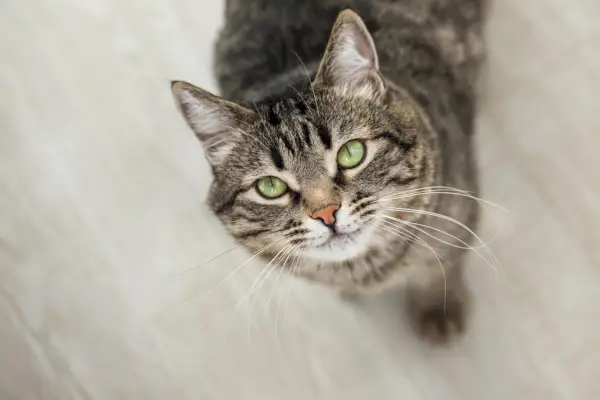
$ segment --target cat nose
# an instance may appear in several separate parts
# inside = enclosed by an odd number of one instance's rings
[[[320,219],[324,224],[328,226],[332,226],[335,222],[335,213],[339,210],[340,206],[338,205],[330,205],[314,212],[311,216],[311,218],[316,219]]]

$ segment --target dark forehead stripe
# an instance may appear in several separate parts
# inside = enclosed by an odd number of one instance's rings
[[[267,112],[267,119],[268,123],[274,126],[278,126],[281,122],[281,120],[279,116],[278,116],[274,106],[270,107]]]
[[[308,109],[308,108],[305,102],[302,98],[297,98],[294,103],[295,103],[295,106],[298,111],[300,115],[304,115],[307,113]]]
[[[312,144],[310,132],[310,129],[307,123],[301,123],[301,128],[304,140],[305,143],[308,148],[310,148]]]
[[[273,162],[276,168],[282,171],[285,167],[282,156],[278,149],[276,145],[271,145],[270,148],[270,155]]]
[[[289,152],[293,155],[297,154],[296,153],[296,149],[293,146],[289,138],[286,133],[282,132],[280,132],[279,137],[280,140],[284,145]]]
[[[306,142],[303,136],[301,126],[303,124],[299,123],[301,124],[294,124],[294,127],[292,132],[291,133],[292,138],[295,146],[295,148],[300,154],[307,146]]]
[[[331,135],[328,129],[325,125],[321,124],[317,127],[318,136],[327,150],[331,149],[332,143]]]

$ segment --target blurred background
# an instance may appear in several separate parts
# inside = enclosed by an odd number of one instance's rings
[[[0,0],[0,399],[563,399],[596,399],[600,390],[600,121],[600,3],[596,0],[495,0],[487,28],[489,58],[483,77],[477,136],[484,198],[509,209],[509,213],[489,208],[481,232],[502,264],[497,273],[473,254],[469,261],[468,279],[476,301],[467,335],[448,348],[435,348],[421,342],[410,329],[400,304],[372,299],[354,305],[319,287],[284,277],[269,277],[254,296],[245,296],[261,270],[259,261],[231,274],[249,256],[239,249],[197,269],[206,260],[230,248],[233,244],[203,203],[211,176],[200,146],[174,108],[169,89],[170,79],[185,79],[210,90],[217,90],[212,75],[212,45],[222,20],[223,2],[212,0]]]

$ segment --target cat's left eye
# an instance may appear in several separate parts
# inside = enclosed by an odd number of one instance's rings
[[[282,196],[288,191],[288,187],[286,183],[282,180],[276,177],[272,176],[268,176],[259,179],[256,183],[256,188],[260,195],[266,198],[270,199],[274,199],[278,198]]]
[[[340,167],[344,169],[354,168],[361,164],[364,160],[366,152],[365,146],[363,142],[358,140],[353,140],[346,143],[342,146],[338,152],[337,157],[337,162]]]

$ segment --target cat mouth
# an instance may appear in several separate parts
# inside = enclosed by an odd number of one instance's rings
[[[318,243],[314,243],[314,245],[306,249],[304,254],[308,257],[321,262],[341,262],[353,259],[362,254],[368,247],[373,227],[366,225],[358,228],[350,232],[342,232],[336,231],[332,232],[326,237],[321,237]]]
[[[320,244],[316,246],[317,249],[341,247],[345,246],[352,245],[359,236],[361,232],[360,228],[354,231],[342,233],[338,232],[333,232],[327,240]]]

